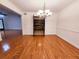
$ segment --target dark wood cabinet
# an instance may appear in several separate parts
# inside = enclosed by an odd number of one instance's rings
[[[45,18],[43,17],[33,16],[33,34],[36,35],[44,35],[45,33]]]

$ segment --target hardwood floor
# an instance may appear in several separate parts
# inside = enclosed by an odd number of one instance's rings
[[[57,36],[55,35],[51,35],[53,36],[20,36],[16,38],[7,40],[7,39],[2,41],[1,43],[0,41],[0,59],[79,59],[79,49],[76,48],[71,45]],[[5,47],[8,49],[3,48]]]
[[[3,31],[0,31],[2,35],[2,38],[5,39],[13,39],[21,35],[22,35],[22,31],[20,30],[7,30]]]

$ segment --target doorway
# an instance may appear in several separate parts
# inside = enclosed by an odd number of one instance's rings
[[[33,35],[45,35],[45,18],[44,17],[34,16],[33,17]]]

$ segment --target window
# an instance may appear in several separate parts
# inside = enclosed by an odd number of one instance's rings
[[[3,29],[2,19],[1,21],[0,19],[0,29]]]

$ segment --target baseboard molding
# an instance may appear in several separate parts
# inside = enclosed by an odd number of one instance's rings
[[[79,51],[79,47],[78,47],[75,45],[71,43],[67,40],[61,36],[59,35],[55,35],[66,42],[75,48],[77,48]]]

